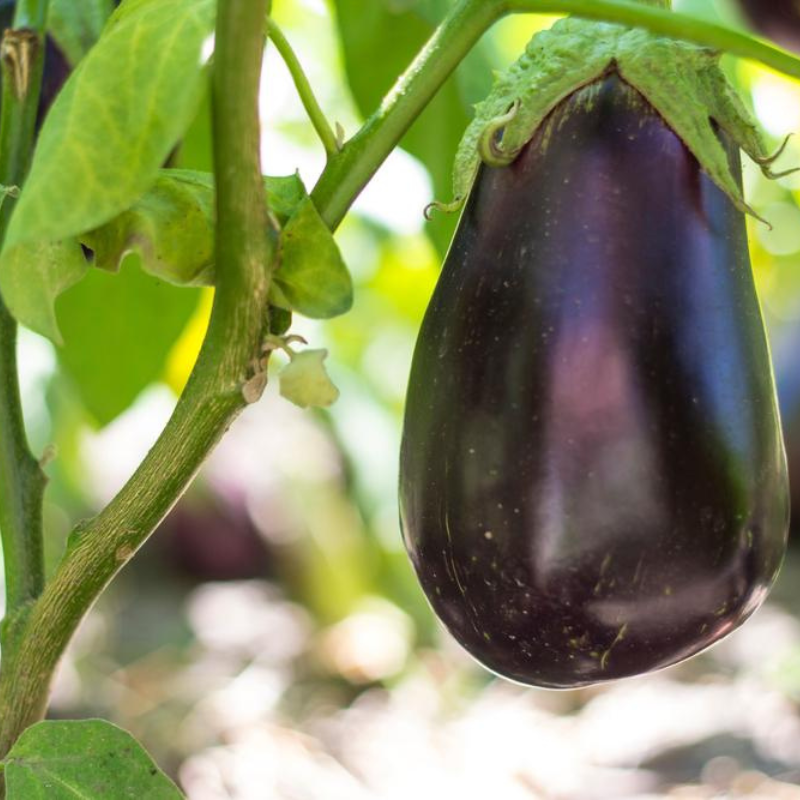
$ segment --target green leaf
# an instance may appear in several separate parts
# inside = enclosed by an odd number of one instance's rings
[[[94,266],[115,273],[128,254],[140,255],[143,270],[175,285],[214,285],[214,241],[215,200],[213,174],[183,170],[162,170],[149,190],[131,207],[102,226],[79,236],[78,241],[94,251]],[[64,341],[56,321],[55,302],[59,295],[86,275],[87,265],[77,241],[70,239],[63,242],[25,243],[5,250],[0,258],[0,289],[12,313],[18,321],[60,344]],[[307,195],[301,180],[296,174],[285,177],[265,177],[264,183],[273,213],[284,224]],[[330,305],[341,307],[342,298],[335,295]],[[323,243],[321,253],[327,254],[331,248]],[[112,295],[120,288],[107,285]],[[92,302],[102,303],[103,299],[97,295]],[[319,242],[320,237],[318,230],[311,230]],[[318,218],[314,211],[313,224]]]
[[[214,238],[215,210],[214,176],[210,173],[185,170],[170,169],[161,171],[152,186],[134,205],[99,228],[79,236],[79,241],[94,252],[96,267],[109,271],[116,271],[124,258],[130,253],[139,254],[146,272],[177,285],[213,285],[215,252]],[[264,177],[264,183],[271,209],[281,223],[285,223],[308,195],[298,175],[285,177]]]
[[[72,65],[76,65],[98,40],[105,24],[113,10],[113,0],[59,0],[49,0],[47,29]]]
[[[330,379],[323,363],[328,355],[328,351],[323,349],[307,350],[293,355],[290,363],[279,373],[280,395],[301,408],[329,406],[339,398],[339,391]]]
[[[167,281],[180,285],[213,285],[214,249],[214,188],[212,174],[163,169],[149,190],[129,209],[99,228],[80,236],[80,241],[94,252],[95,266],[106,271],[116,271],[127,254],[136,253],[141,257],[144,270]]]
[[[48,721],[38,723],[25,731],[4,760],[7,800],[107,800],[129,798],[133,800],[178,800],[183,796],[176,786],[155,764],[147,752],[129,733],[104,720]]]
[[[56,318],[54,305],[57,297],[84,277],[89,267],[78,242],[72,238],[61,241],[22,244],[5,250],[0,263],[0,293],[13,316],[26,326],[59,344],[63,341]]]
[[[65,343],[57,352],[60,366],[74,381],[83,403],[99,425],[106,425],[130,406],[143,389],[162,378],[176,340],[189,322],[199,302],[200,291],[175,287],[142,272],[136,257],[126,259],[118,275],[92,269],[84,280],[63,295],[58,304],[58,316]]]
[[[129,208],[153,183],[163,163],[192,119],[204,86],[203,46],[213,30],[215,6],[214,0],[135,0],[125,2],[109,22],[100,41],[81,62],[54,103],[41,132],[28,178],[11,221],[6,240],[6,248],[22,243],[67,239],[99,226]]]
[[[285,224],[308,196],[300,176],[296,173],[289,176],[265,176],[264,181],[267,192],[270,210],[275,214],[281,224]]]
[[[369,0],[336,0],[336,11],[348,78],[357,105],[365,117],[374,112],[397,78],[429,38],[452,4],[444,0]],[[459,67],[454,77],[447,81],[401,141],[402,147],[421,161],[431,174],[435,197],[448,197],[451,187],[451,165],[459,141],[472,116],[472,105],[487,94],[491,84],[492,64],[487,44],[476,47]],[[448,247],[456,220],[439,215],[429,231],[440,252]]]
[[[306,198],[286,225],[281,234],[280,264],[273,277],[271,302],[278,307],[295,311],[308,317],[321,319],[330,318],[344,313],[352,307],[353,295],[352,280],[333,237],[310,198]]]

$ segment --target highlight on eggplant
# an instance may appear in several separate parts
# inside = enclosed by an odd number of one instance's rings
[[[401,455],[400,500],[404,541],[426,596],[447,629],[482,665],[517,682],[551,688],[573,688],[664,668],[700,652],[741,625],[765,599],[785,553],[789,509],[786,465],[767,340],[751,271],[743,213],[648,100],[613,69],[559,102],[508,166],[480,168],[419,335],[410,376]],[[738,143],[716,127],[733,177],[740,177]]]

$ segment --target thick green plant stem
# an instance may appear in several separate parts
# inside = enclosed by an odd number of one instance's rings
[[[269,278],[277,241],[265,202],[259,156],[258,93],[264,42],[263,23],[268,0],[219,0],[213,82],[214,151],[217,192],[217,257],[218,281],[211,321],[196,367],[169,423],[138,470],[105,510],[73,532],[64,559],[31,610],[19,632],[19,645],[0,670],[0,757],[5,754],[23,730],[44,715],[52,674],[73,632],[104,587],[129,560],[173,505],[193,476],[195,471],[246,403],[241,391],[260,352],[265,326]]]
[[[215,153],[218,193],[218,287],[210,327],[196,367],[168,425],[141,466],[106,509],[73,533],[66,555],[52,580],[21,622],[16,647],[0,668],[0,758],[24,729],[43,715],[53,671],[75,628],[105,586],[136,551],[183,492],[207,455],[245,404],[242,388],[258,358],[266,317],[269,268],[275,253],[275,232],[270,229],[258,167],[258,126],[256,104],[266,0],[220,0],[214,76]],[[312,196],[329,226],[335,229],[358,194],[447,77],[491,24],[506,13],[562,12],[634,26],[728,50],[800,78],[800,60],[741,34],[631,0],[461,0],[363,128],[329,163]]]
[[[4,654],[13,650],[13,629],[19,617],[42,590],[44,583],[42,509],[45,479],[42,469],[30,450],[25,432],[17,370],[17,325],[0,298],[0,524],[5,566],[6,598],[6,618],[3,625],[2,643]],[[28,169],[34,141],[43,63],[43,25],[48,2],[28,2],[18,7],[14,28],[6,32],[0,45],[0,70],[2,74],[2,113],[0,117],[0,185],[21,186]],[[0,209],[0,242],[4,238],[14,201],[7,196]],[[21,20],[35,27],[20,27]]]
[[[774,47],[737,32],[684,15],[671,13],[661,0],[462,0],[441,25],[377,110],[357,133],[327,165],[312,193],[314,201],[322,217],[332,228],[336,228],[359,192],[368,182],[425,106],[480,37],[499,18],[512,13],[572,13],[578,16],[644,28],[666,36],[684,39],[758,61],[794,77],[800,77],[800,59]]]
[[[312,88],[294,51],[279,26],[273,20],[268,19],[266,25],[268,35],[284,62],[292,78],[301,101],[308,116],[329,157],[338,152],[340,148],[336,136],[318,102]]]

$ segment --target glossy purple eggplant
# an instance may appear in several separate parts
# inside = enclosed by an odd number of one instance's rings
[[[800,52],[800,4],[795,0],[737,0],[740,6],[754,29],[787,49]]]
[[[401,520],[407,549],[430,604],[455,638],[486,667],[520,683],[570,689],[665,667],[697,653],[739,626],[764,600],[784,555],[788,518],[787,476],[768,348],[751,272],[743,216],[701,170],[695,158],[641,95],[613,75],[562,102],[510,167],[480,169],[419,335],[409,384],[401,458]],[[731,163],[739,172],[738,153],[729,148]]]

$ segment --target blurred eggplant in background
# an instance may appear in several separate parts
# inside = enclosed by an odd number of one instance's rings
[[[800,4],[795,0],[737,0],[738,4],[750,24],[758,33],[771,39],[786,49],[800,51]]]

